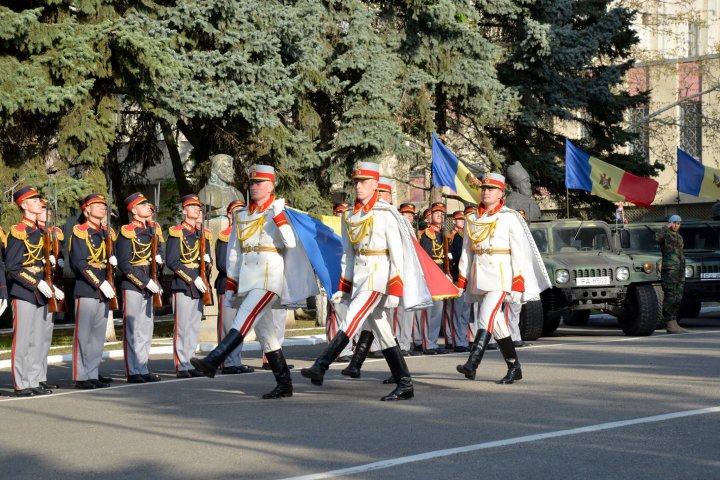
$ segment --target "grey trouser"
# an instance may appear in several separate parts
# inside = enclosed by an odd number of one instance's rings
[[[132,290],[123,290],[124,352],[126,375],[140,375],[149,374],[148,366],[154,326],[153,319],[152,296]]]
[[[422,327],[422,339],[423,350],[435,349],[439,348],[437,343],[443,318],[444,308],[444,300],[433,301],[433,306],[428,309]]]
[[[15,390],[39,387],[39,373],[43,361],[43,356],[47,357],[47,352],[37,340],[44,334],[44,325],[47,321],[47,306],[37,306],[29,302],[16,298],[11,300],[13,305],[13,328],[14,332],[11,361],[11,368],[13,376],[13,381]]]
[[[465,302],[463,295],[453,300],[447,300],[452,313],[452,344],[456,347],[466,347],[469,345],[468,340],[468,329],[471,319],[471,304]]]
[[[203,305],[200,298],[194,299],[182,292],[173,292],[174,332],[174,363],[176,372],[187,371],[193,368],[189,360],[194,356],[198,343],[202,317]]]
[[[220,306],[218,314],[217,332],[218,338],[218,344],[224,338],[232,327],[233,322],[237,313],[237,309],[230,306],[226,306],[224,303],[225,294],[218,294],[218,303]],[[222,364],[222,368],[228,367],[239,366],[241,365],[241,353],[244,343],[242,343],[230,353]]]
[[[396,307],[398,308],[392,310],[392,318],[393,330],[400,346],[401,350],[407,351],[411,351],[413,347],[413,323],[415,315],[415,312],[411,311],[407,311],[401,306]]]
[[[32,383],[37,384],[47,381],[47,376],[48,356],[52,340],[54,324],[53,319],[53,313],[48,312],[43,322],[35,331],[36,335],[35,344],[39,346],[40,363],[37,366],[37,368],[33,368]]]
[[[75,328],[73,344],[73,380],[82,381],[93,379],[97,380],[104,347],[106,327],[109,310],[108,302],[93,298],[77,297],[75,303]]]
[[[413,319],[413,327],[412,331],[413,343],[416,346],[422,347],[423,341],[423,331],[425,322],[425,318],[428,312],[428,308],[424,310],[418,310],[414,312]]]

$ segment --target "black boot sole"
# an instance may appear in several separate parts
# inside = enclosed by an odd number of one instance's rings
[[[457,365],[456,368],[457,371],[462,374],[468,379],[473,380],[475,379],[476,373],[471,371],[467,370],[464,365]]]
[[[496,382],[498,384],[513,384],[513,383],[522,379],[522,371],[518,371],[510,375],[507,375],[502,379]]]
[[[360,378],[361,376],[361,371],[357,370],[351,370],[346,368],[341,371],[341,375],[347,376],[351,378]]]
[[[201,372],[206,376],[210,378],[214,378],[216,374],[217,369],[208,364],[204,361],[200,359],[195,358],[191,358],[190,362],[193,366],[197,370]]]
[[[314,380],[322,382],[324,377],[324,373],[320,373],[315,370],[311,368],[303,368],[300,373],[304,377]]]
[[[391,401],[408,400],[414,397],[414,393],[415,392],[411,391],[410,392],[406,392],[399,395],[393,394],[391,394],[381,398],[381,401]]]
[[[262,395],[262,399],[273,399],[290,397],[294,396],[292,391],[288,392],[271,392],[267,394]]]

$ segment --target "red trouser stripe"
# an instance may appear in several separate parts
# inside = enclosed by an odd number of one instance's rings
[[[126,376],[130,375],[129,369],[129,365],[127,360],[128,356],[128,334],[126,310],[126,297],[125,290],[123,290],[123,308],[122,312],[123,318],[123,329],[124,327],[123,341],[124,361],[126,372]]]
[[[370,296],[368,300],[362,307],[351,321],[346,333],[349,338],[352,338],[356,332],[357,329],[362,320],[366,317],[371,306],[375,303],[379,296],[378,292],[373,291]]]
[[[249,331],[252,327],[255,321],[257,316],[270,302],[275,294],[273,292],[267,291],[246,319],[241,329],[241,333],[244,337]]]
[[[79,345],[78,332],[79,328],[80,308],[80,298],[76,298],[75,321],[75,326],[73,338],[73,380],[77,381],[78,343]]]
[[[13,323],[14,331],[12,347],[11,358],[11,369],[13,377],[14,389],[17,390],[17,383],[15,377],[15,371],[14,366],[15,362],[16,342],[17,333],[18,329],[18,312],[17,299],[13,299]]]
[[[173,345],[174,347],[173,352],[173,356],[174,364],[176,372],[178,372],[179,362],[179,358],[177,355],[177,348],[176,348],[178,333],[177,306],[177,293],[173,293],[173,308],[174,316],[173,314],[174,322],[174,330]]]
[[[492,334],[494,330],[494,326],[495,318],[499,310],[501,309],[503,301],[506,296],[506,292],[502,292],[502,294],[498,302],[492,311],[491,316],[488,322],[488,332]]]

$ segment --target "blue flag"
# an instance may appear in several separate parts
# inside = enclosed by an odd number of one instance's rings
[[[286,208],[285,213],[288,220],[292,225],[313,268],[328,296],[332,296],[338,289],[341,273],[341,260],[343,252],[342,239],[329,227],[316,218],[312,217],[308,214],[292,208]]]

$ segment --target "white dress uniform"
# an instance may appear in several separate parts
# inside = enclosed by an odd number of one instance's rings
[[[507,321],[503,312],[503,303],[509,295],[515,304],[538,295],[541,290],[550,285],[544,267],[537,267],[542,264],[537,249],[524,221],[519,213],[506,207],[501,202],[489,212],[482,206],[467,215],[463,243],[463,250],[459,263],[458,287],[466,289],[466,297],[470,302],[479,301],[474,313],[478,329],[467,364],[457,366],[457,370],[468,378],[472,379],[486,349],[491,335],[495,338],[508,366],[508,373],[499,383],[511,383],[522,378],[520,366],[510,335]],[[490,173],[483,180],[482,187],[504,189],[504,179],[502,175]]]
[[[403,243],[398,219],[399,215],[390,204],[379,200],[376,191],[370,200],[364,205],[357,199],[351,211],[345,212],[342,223],[343,247],[339,293],[350,299],[347,314],[341,329],[323,353],[310,368],[302,369],[301,373],[316,384],[321,384],[325,373],[330,365],[356,332],[368,321],[374,336],[377,340],[394,377],[398,379],[398,387],[382,400],[396,400],[412,398],[413,393],[410,375],[386,315],[386,309],[398,305],[386,305],[388,296],[402,297],[403,291]],[[368,162],[360,162],[353,173],[353,179],[379,179],[379,165]]]

